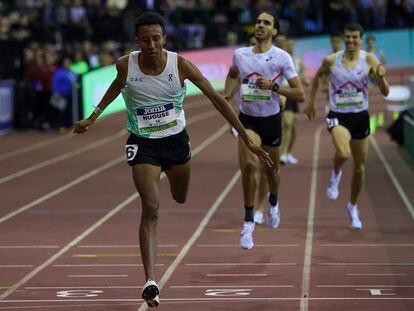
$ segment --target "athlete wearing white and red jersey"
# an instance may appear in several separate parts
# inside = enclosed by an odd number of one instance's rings
[[[247,130],[249,137],[258,145],[268,152],[273,161],[273,166],[266,169],[270,191],[268,207],[269,226],[274,229],[279,225],[280,217],[278,198],[279,176],[279,148],[282,133],[279,101],[280,95],[299,101],[304,101],[304,92],[299,78],[295,70],[292,59],[288,53],[272,45],[272,38],[277,35],[279,26],[278,19],[270,13],[265,12],[260,14],[256,20],[255,29],[255,36],[258,43],[253,47],[238,48],[233,55],[233,64],[226,79],[225,92],[226,99],[230,99],[237,93],[237,101],[240,112],[239,119]],[[242,177],[245,211],[245,217],[240,242],[242,248],[249,249],[253,247],[253,234],[254,228],[253,211],[257,184],[256,173],[259,168],[257,157],[249,151],[241,140],[239,140],[239,158]],[[279,86],[283,79],[287,79],[290,88]]]

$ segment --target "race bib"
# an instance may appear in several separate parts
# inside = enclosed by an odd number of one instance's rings
[[[363,95],[362,90],[348,90],[344,91],[342,90],[338,90],[335,94],[336,106],[339,107],[353,107],[362,106],[363,104]]]
[[[137,109],[137,117],[139,132],[143,134],[148,133],[152,133],[166,130],[173,127],[177,125],[177,121],[176,116],[174,105],[172,102],[167,104],[163,105]]]
[[[126,145],[125,148],[126,156],[128,161],[130,161],[134,159],[137,154],[138,150],[138,146],[137,144],[133,144],[131,145]]]
[[[242,95],[242,99],[246,101],[256,101],[260,100],[265,101],[269,101],[271,97],[271,90],[265,90],[259,89],[257,85],[256,84],[256,80],[243,79],[241,86]]]
[[[328,130],[330,130],[335,127],[339,125],[339,122],[337,118],[328,118],[326,119]]]

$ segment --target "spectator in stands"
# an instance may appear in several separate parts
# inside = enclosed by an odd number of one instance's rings
[[[51,104],[55,110],[56,120],[54,125],[60,131],[58,132],[62,134],[67,132],[72,123],[71,113],[72,111],[72,96],[75,79],[75,74],[71,70],[71,60],[68,56],[63,56],[58,63],[58,67],[53,76],[52,85],[52,95]]]
[[[75,74],[80,75],[81,75],[89,71],[89,67],[87,62],[86,62],[83,54],[82,51],[77,50],[77,51],[74,52],[73,57],[73,63],[72,63],[70,68]]]

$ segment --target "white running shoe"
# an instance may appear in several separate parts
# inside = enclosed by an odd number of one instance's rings
[[[269,200],[268,203],[268,225],[270,228],[275,229],[279,226],[280,220],[280,215],[279,202],[274,206],[270,204]],[[271,193],[268,193],[268,199],[270,194]]]
[[[254,222],[259,225],[262,225],[264,222],[264,216],[262,212],[258,210],[256,210],[254,214]]]
[[[255,223],[253,222],[244,222],[242,232],[241,230],[240,244],[241,248],[246,249],[251,249],[253,246],[254,245],[253,240],[253,232],[255,228]]]
[[[279,160],[281,164],[288,164],[288,156],[287,154],[283,154],[281,155]]]
[[[336,200],[338,198],[339,194],[339,192],[338,187],[341,179],[342,173],[342,171],[340,171],[338,175],[336,175],[334,170],[332,170],[331,176],[329,182],[326,192],[328,199],[332,200]]]
[[[157,307],[159,304],[159,290],[158,286],[155,281],[149,279],[144,285],[142,291],[141,295],[149,307]]]
[[[288,164],[292,164],[293,165],[298,164],[298,162],[299,162],[297,158],[295,158],[292,154],[288,154],[287,157],[287,162]]]
[[[359,216],[359,211],[356,205],[352,205],[351,203],[348,203],[347,209],[348,213],[351,223],[350,225],[351,229],[362,229],[362,223]]]

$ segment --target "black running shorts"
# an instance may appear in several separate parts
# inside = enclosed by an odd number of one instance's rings
[[[249,129],[257,133],[260,137],[263,145],[274,147],[278,147],[281,143],[282,131],[281,113],[265,117],[255,117],[240,113],[239,118],[243,126],[247,129]]]
[[[363,139],[369,136],[370,132],[370,122],[369,115],[368,111],[365,110],[357,113],[339,113],[330,111],[327,116],[327,125],[329,132],[336,126],[340,125],[348,129],[351,135],[352,139]]]
[[[191,151],[189,137],[185,129],[183,131],[177,134],[163,138],[153,139],[139,137],[131,133],[127,141],[125,146],[127,161],[130,166],[133,166],[139,164],[150,164],[160,166],[164,170],[170,169],[172,165],[179,165],[184,164],[190,160],[191,156]]]
[[[298,102],[287,98],[285,107],[284,111],[291,111],[295,113],[298,113],[299,111],[299,107]]]

